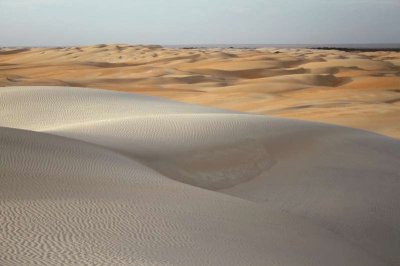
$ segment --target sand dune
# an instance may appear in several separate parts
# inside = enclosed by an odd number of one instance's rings
[[[400,263],[400,218],[399,211],[400,141],[363,131],[335,126],[242,113],[192,105],[128,93],[69,87],[7,87],[0,90],[0,163],[0,197],[1,225],[0,265],[104,264],[135,265],[396,265]]]
[[[261,208],[255,204],[242,200],[176,183],[128,158],[96,146],[64,138],[28,131],[0,128],[2,164],[1,193],[2,197],[1,210],[2,227],[6,230],[1,230],[2,248],[0,259],[2,265],[168,265],[320,265],[320,261],[326,261],[326,265],[384,265],[356,247],[347,243],[332,233],[317,227],[308,222],[290,215]]]
[[[190,103],[194,103],[245,112],[329,123],[368,130],[400,139],[400,107],[399,103],[400,75],[400,53],[387,51],[377,52],[348,52],[328,50],[296,49],[175,49],[154,46],[103,45],[61,48],[0,49],[0,86],[45,85],[101,88],[113,90],[136,92],[143,94],[159,96]]]

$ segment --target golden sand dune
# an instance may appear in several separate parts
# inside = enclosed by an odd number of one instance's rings
[[[399,248],[400,221],[399,206],[400,141],[368,132],[336,126],[221,110],[128,93],[69,87],[7,87],[0,90],[0,222],[0,265],[112,265],[350,265],[396,265],[400,263]],[[313,76],[302,80],[309,82],[317,78]]]
[[[325,122],[368,130],[400,139],[400,52],[350,52],[301,49],[173,49],[156,46],[104,45],[84,47],[58,48],[4,49],[0,50],[0,86],[38,85],[52,85],[100,88],[156,95],[176,100],[253,113]]]

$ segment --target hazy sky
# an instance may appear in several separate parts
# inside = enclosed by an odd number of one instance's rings
[[[107,43],[180,44],[217,44],[228,43],[245,44],[256,43],[280,44],[301,43],[305,44],[322,43],[400,43],[400,0],[0,0],[0,46],[30,46],[73,45]]]

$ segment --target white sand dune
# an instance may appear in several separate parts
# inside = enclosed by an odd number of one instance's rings
[[[0,265],[73,265],[78,264],[133,265],[399,265],[400,258],[400,141],[362,131],[328,125],[239,113],[173,102],[156,98],[125,93],[91,89],[62,87],[8,87],[0,89],[0,225]]]

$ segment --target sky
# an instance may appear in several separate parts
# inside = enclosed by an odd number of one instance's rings
[[[107,43],[180,45],[189,44],[299,44],[400,43],[400,0],[0,0],[0,46],[60,46],[85,45]]]

